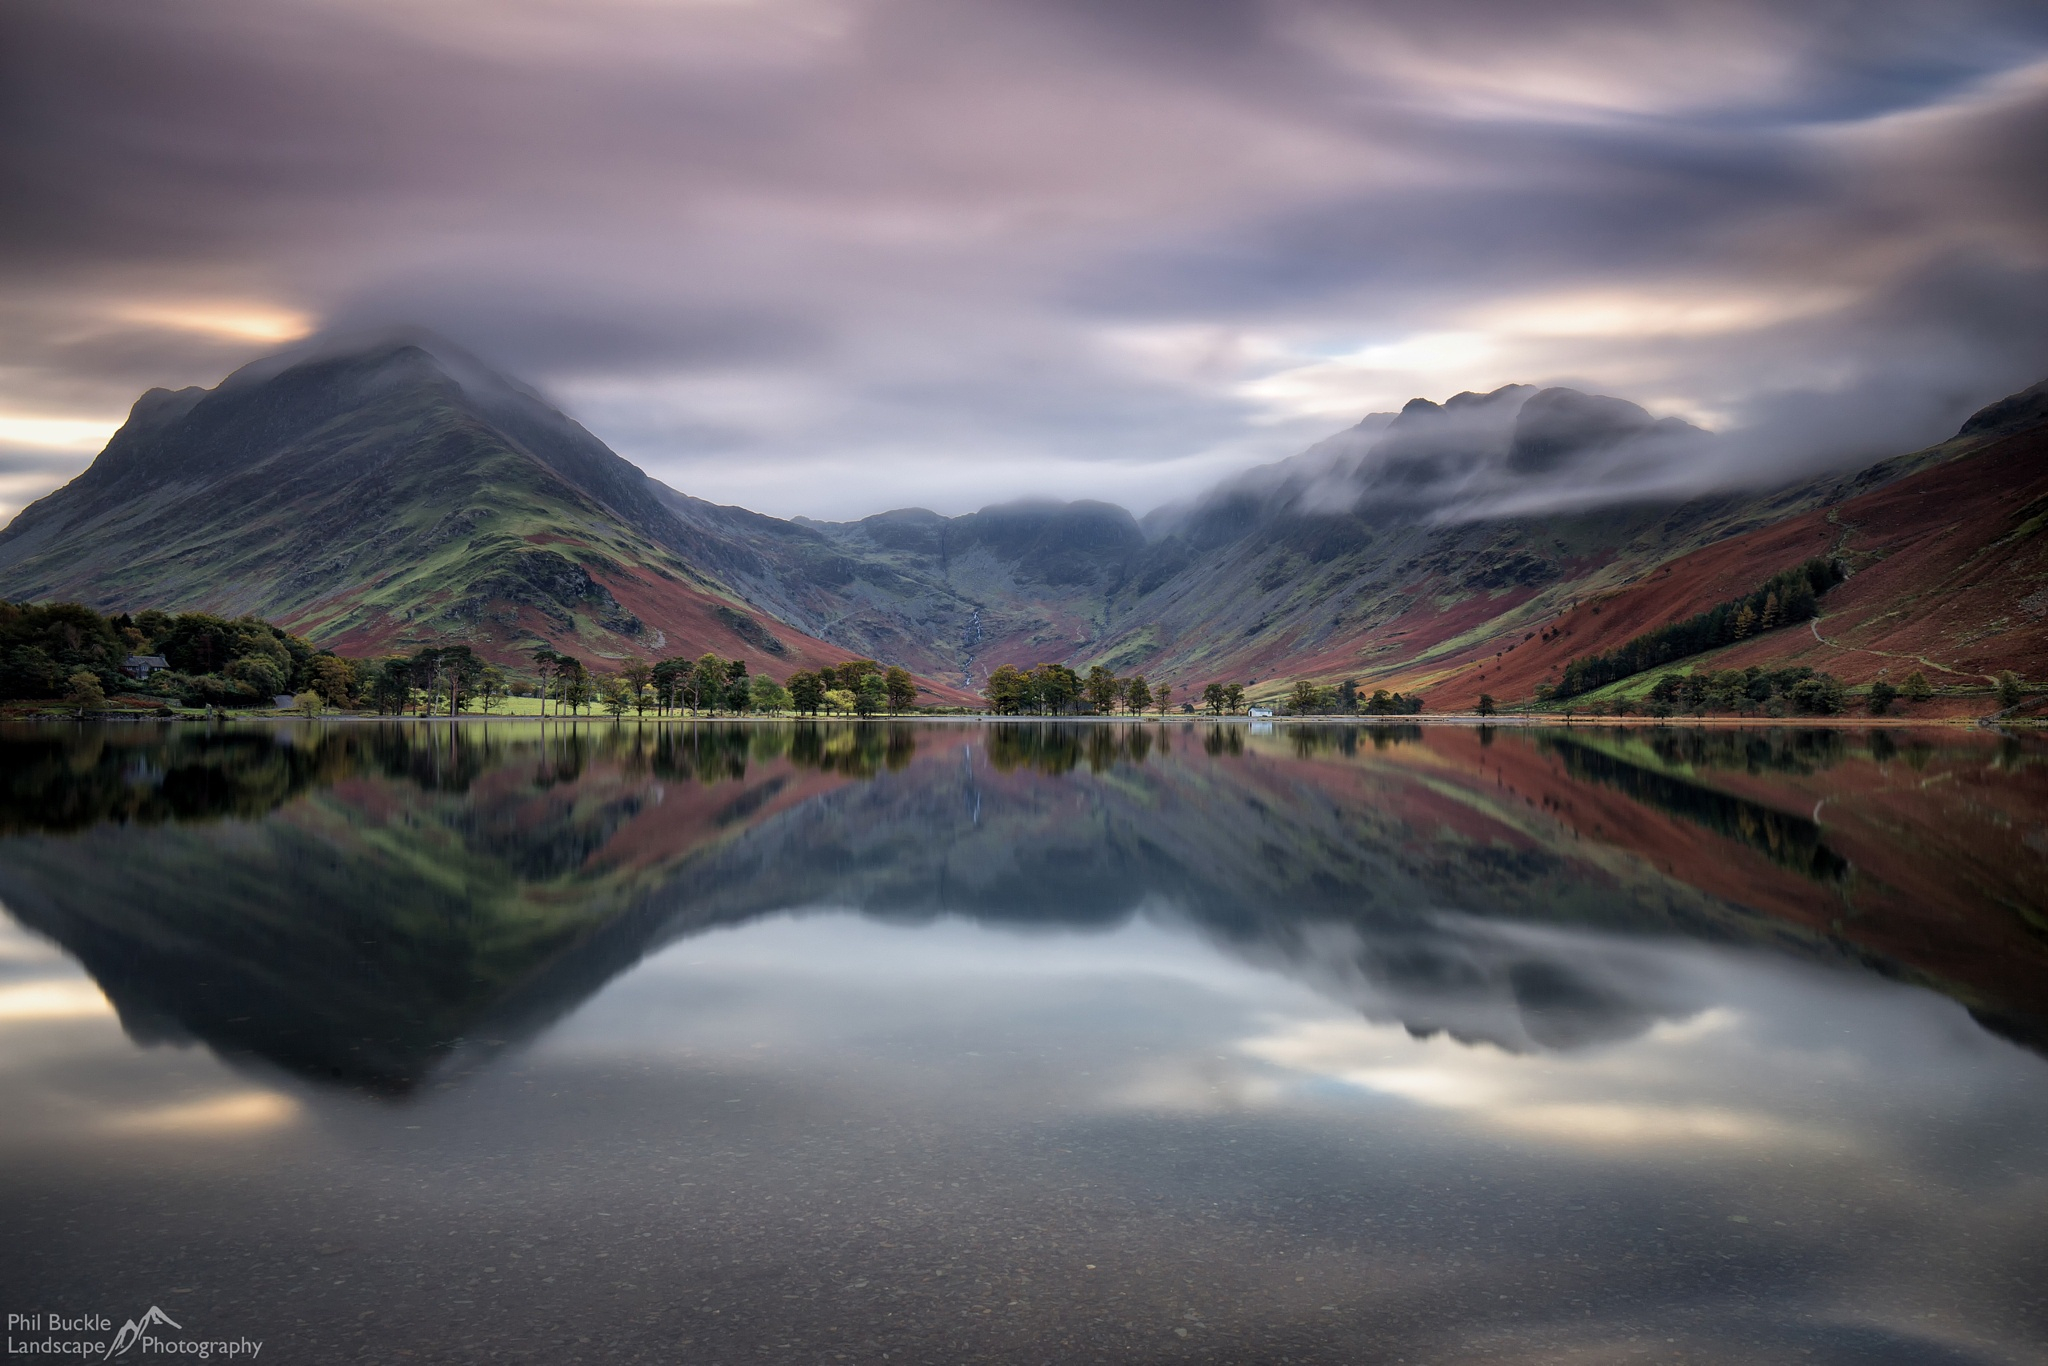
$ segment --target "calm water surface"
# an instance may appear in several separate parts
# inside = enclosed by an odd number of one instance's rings
[[[99,1343],[156,1304],[159,1341],[261,1340],[261,1361],[1982,1363],[2048,1359],[2048,745],[1973,732],[1641,731],[1114,725],[348,725],[0,730],[0,1313],[106,1317],[108,1330],[9,1329],[9,1342]]]

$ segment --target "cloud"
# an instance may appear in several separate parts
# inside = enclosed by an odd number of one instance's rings
[[[932,0],[519,0],[415,6],[380,0],[204,0],[142,11],[106,0],[24,0],[0,20],[11,101],[0,152],[0,409],[92,423],[123,412],[142,387],[201,383],[308,331],[420,323],[529,378],[630,457],[676,487],[777,512],[843,516],[919,501],[959,510],[1020,492],[1161,502],[1417,396],[1567,382],[1711,425],[1730,437],[1718,478],[1784,462],[1838,463],[1933,438],[1960,412],[2048,373],[2042,317],[2048,201],[2032,168],[2048,117],[2048,19],[2023,0],[1867,5],[1852,26],[1785,0],[1623,6],[1616,0],[1352,4],[1315,0],[944,5]]]

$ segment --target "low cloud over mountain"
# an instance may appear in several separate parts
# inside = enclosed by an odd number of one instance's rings
[[[1168,5],[832,0],[649,4],[626,0],[274,5],[228,0],[140,8],[107,0],[23,0],[0,19],[10,99],[0,151],[10,189],[0,230],[0,516],[80,469],[142,388],[205,383],[281,343],[319,331],[422,321],[523,377],[664,483],[782,515],[852,518],[911,504],[953,513],[1019,497],[1097,497],[1143,511],[1407,401],[1523,382],[1624,398],[1727,438],[1668,457],[1631,442],[1552,470],[1430,471],[1424,483],[1451,502],[1680,477],[1697,483],[1859,461],[1940,438],[1975,407],[2048,373],[2048,210],[2036,164],[2048,113],[2048,17],[2027,0],[1859,5],[1854,20],[1781,0],[1708,0],[1687,6],[1223,0]]]

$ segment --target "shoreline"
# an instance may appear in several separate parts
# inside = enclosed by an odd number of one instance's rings
[[[85,716],[41,714],[0,716],[0,722],[71,724],[231,722],[462,724],[467,725],[602,725],[648,727],[711,724],[872,724],[881,723],[964,724],[1157,725],[1350,726],[1377,729],[1406,726],[1549,728],[1906,729],[1954,728],[2035,730],[2048,726],[2048,717],[1997,718],[1996,714],[1934,717],[1868,716],[1745,717],[1716,715],[1684,717],[1600,716],[1519,713],[1485,716],[1474,713],[1440,713],[1382,717],[1313,716],[1256,718],[1243,715],[1044,716],[1034,715],[895,713],[867,717],[734,714],[687,716],[542,716],[537,714],[383,715],[340,711],[311,717],[296,713],[263,711],[218,713],[134,711],[94,713]]]

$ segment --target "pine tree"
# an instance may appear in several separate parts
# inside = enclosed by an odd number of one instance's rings
[[[1738,613],[1735,620],[1734,633],[1737,640],[1745,639],[1755,632],[1757,621],[1757,615],[1753,609],[1745,604]]]
[[[1761,629],[1766,632],[1777,628],[1780,623],[1781,608],[1778,596],[1775,591],[1767,595],[1760,625]]]
[[[1904,681],[1902,693],[1906,701],[1914,704],[1926,702],[1932,697],[1933,691],[1924,673],[1916,669],[1908,675]]]

